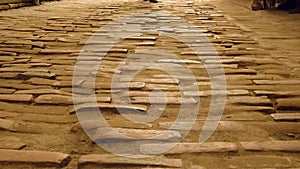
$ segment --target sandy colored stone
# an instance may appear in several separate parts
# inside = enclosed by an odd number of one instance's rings
[[[68,164],[70,160],[70,156],[67,154],[65,154],[57,152],[35,151],[12,150],[8,150],[0,149],[0,163],[31,163],[45,165],[50,164],[54,166],[60,166],[62,167]]]
[[[4,94],[0,94],[0,101],[18,102],[29,102],[33,99],[33,95],[27,94],[16,94],[10,95]]]
[[[149,166],[168,167],[173,167],[178,168],[182,167],[182,163],[180,159],[173,159],[161,156],[148,158],[131,158],[119,157],[114,155],[96,154],[89,154],[91,155],[86,155],[81,157],[79,160],[79,165],[89,164],[89,163],[101,165],[113,165],[115,164],[139,166]]]
[[[231,152],[236,152],[238,151],[238,147],[235,143],[225,142],[207,142],[203,143],[180,143],[170,150],[164,153],[165,154],[177,154],[196,153],[212,153]],[[158,144],[160,145],[152,144],[145,144],[140,146],[140,150],[142,154],[156,154],[156,153],[161,151],[161,147],[165,147],[164,146],[164,144]],[[169,147],[170,146],[166,145],[165,146]]]

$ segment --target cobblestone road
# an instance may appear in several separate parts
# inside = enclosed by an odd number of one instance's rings
[[[188,169],[219,168],[300,168],[300,112],[300,62],[299,57],[300,33],[300,15],[290,15],[283,11],[250,11],[251,2],[246,0],[236,1],[227,0],[215,1],[202,0],[192,1],[163,1],[156,4],[142,1],[115,1],[107,2],[87,0],[63,0],[58,2],[45,3],[39,6],[16,9],[0,12],[0,160],[1,168],[151,168],[184,168]],[[200,109],[194,126],[181,143],[174,148],[158,156],[144,159],[118,157],[104,150],[91,141],[82,128],[75,113],[76,110],[88,114],[94,107],[87,103],[78,103],[79,107],[73,107],[72,92],[79,96],[95,93],[96,99],[104,117],[119,133],[140,138],[144,138],[155,135],[170,127],[175,120],[182,105],[198,103],[196,98],[200,97]],[[202,41],[196,41],[204,35],[210,40],[219,56],[226,75],[227,91],[227,98],[224,112],[216,130],[210,138],[203,144],[198,143],[200,133],[208,114],[209,108],[212,104],[211,87],[212,82],[208,75],[209,69],[216,68],[216,61],[208,57],[214,54]],[[118,31],[113,30],[97,31],[114,20],[134,13],[153,14],[148,18],[142,15],[139,21],[128,21],[125,25],[137,25],[147,30],[141,35],[127,38],[118,43],[110,43],[109,39],[102,41],[87,41],[93,34],[100,37],[107,32],[111,35],[116,35]],[[161,98],[149,99],[152,90],[164,91],[168,103],[159,119],[149,122],[131,122],[116,113],[116,109],[125,109],[128,114],[138,110],[145,113],[150,109],[150,102],[158,105],[162,102]],[[96,52],[102,53],[101,49],[95,49],[94,53],[83,53],[78,61],[93,67],[95,62],[102,61],[97,72],[82,71],[77,76],[92,75],[96,77],[95,86],[90,87],[91,81],[87,80],[72,81],[76,62],[85,44],[105,46],[115,45],[103,58],[95,57]],[[131,62],[137,58],[125,59],[132,54],[155,48],[168,50],[182,59],[158,58],[150,69],[147,64]],[[91,137],[101,142],[118,140],[119,149],[124,149],[135,140],[123,139],[109,133],[103,133],[103,126],[94,125],[98,120],[90,119],[83,124],[92,133]],[[185,64],[194,74],[196,82],[191,84],[185,75],[174,78],[157,68],[162,67],[169,67],[174,71],[178,70]],[[133,107],[116,105],[113,95],[122,95],[124,83],[131,81],[129,94]],[[163,36],[154,30],[158,29],[162,32],[180,34],[203,51],[196,54],[186,45],[173,38]],[[117,86],[110,86],[114,74],[125,74],[141,68],[148,67],[133,79],[123,76]],[[175,129],[160,140],[166,146],[172,143],[171,139],[178,139],[182,133]],[[153,144],[145,144],[140,146],[138,151],[142,154],[150,154],[156,151]],[[188,28],[174,29],[182,18],[199,31],[195,33]],[[157,24],[171,23],[173,27],[157,27]],[[183,84],[184,92],[180,93],[178,84]],[[191,90],[194,86],[199,88],[198,92]],[[72,86],[81,89],[72,91]],[[156,12],[166,11],[170,15]],[[197,55],[205,56],[200,60]]]

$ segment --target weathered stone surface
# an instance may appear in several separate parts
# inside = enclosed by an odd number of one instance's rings
[[[124,121],[108,120],[109,125],[115,128],[122,128],[139,129],[148,129],[152,128],[153,125],[152,125],[148,123],[142,123],[134,122]],[[105,127],[101,121],[97,120],[90,120],[88,121],[82,121],[79,123],[74,124],[71,128],[72,129],[70,130],[75,132],[82,128],[81,123],[85,128],[85,130],[95,129],[98,128]]]
[[[247,90],[228,90],[224,91],[220,90],[215,90],[215,95],[224,95],[226,92],[226,95],[231,96],[245,96],[249,95],[249,91]],[[186,96],[194,96],[203,97],[207,97],[212,95],[212,91],[201,91],[195,92],[189,91],[185,91],[184,94]]]
[[[168,97],[164,98],[156,97],[133,97],[131,100],[132,103],[139,104],[171,104],[196,104],[197,102],[197,100],[193,98],[188,98]]]
[[[236,152],[238,151],[238,147],[235,143],[225,142],[207,142],[205,143],[180,143],[177,145],[172,149],[164,153],[165,154],[176,154],[195,153],[212,153],[231,152]],[[161,151],[161,147],[165,146],[163,145],[165,144],[156,145],[158,144],[145,144],[140,146],[140,150],[142,154],[156,154],[156,153]],[[164,145],[168,147],[170,146],[166,145]],[[154,149],[157,148],[159,149]]]
[[[38,95],[43,94],[55,94],[66,95],[70,96],[73,94],[71,93],[70,93],[54,89],[34,89],[30,90],[19,90],[14,93],[17,94],[40,94]]]
[[[28,145],[26,143],[14,141],[6,141],[0,140],[0,149],[8,149],[19,150],[24,148]]]
[[[300,98],[281,98],[283,99],[278,99],[276,100],[277,104],[277,106],[279,109],[294,108],[298,108],[296,109],[300,108]]]
[[[57,81],[48,79],[34,77],[32,78],[31,78],[27,81],[31,84],[42,85],[51,85]]]
[[[300,152],[300,142],[298,141],[273,141],[261,142],[257,142],[253,141],[255,142],[241,142],[241,144],[244,150],[249,151],[276,151],[293,152]]]
[[[34,151],[12,150],[8,150],[0,149],[0,163],[31,163],[43,165],[46,165],[50,164],[60,166],[62,167],[68,164],[70,160],[70,156],[69,155],[57,152]]]
[[[13,89],[0,88],[0,94],[11,94],[15,92],[17,90]]]
[[[169,59],[161,59],[156,62],[161,63],[170,63],[185,64],[201,64],[201,62],[200,61],[190,60],[183,60]]]
[[[215,129],[207,129],[205,130],[203,129],[204,121],[196,121],[192,129],[190,130],[197,131],[230,131],[228,132],[237,131],[246,131],[246,127],[241,122],[227,121],[219,121],[218,123],[218,127]],[[171,125],[172,126],[172,130],[178,130],[180,131],[185,130],[189,130],[183,126],[190,126],[191,122],[178,122],[178,125],[176,125],[172,122],[159,122],[159,127],[163,129],[170,129]]]
[[[134,129],[114,128],[114,130],[118,132],[122,135],[124,135],[128,137],[128,138],[121,137],[117,135],[116,135],[112,132],[106,130],[108,129],[104,127],[102,128],[98,128],[94,134],[93,136],[93,140],[102,141],[110,140],[111,143],[114,139],[116,141],[125,140],[150,140],[167,141],[171,141],[175,139],[176,140],[181,138],[181,134],[177,131],[172,131],[154,130]]]
[[[32,114],[26,113],[28,114],[24,114],[20,115],[19,119],[24,120],[22,121],[35,122],[40,122],[56,124],[65,124],[74,123],[78,122],[78,120],[77,116],[73,115],[57,115],[39,114]]]
[[[132,110],[136,110],[142,112],[140,113],[145,113],[148,109],[148,107],[144,105],[140,105],[134,104],[130,106],[122,105],[118,105],[103,103],[98,103],[97,105],[89,103],[84,103],[84,104],[77,105],[75,109],[69,111],[70,114],[77,112],[92,110],[99,109],[97,108],[104,109],[108,109],[113,110],[111,109],[118,110],[126,110],[130,112]]]
[[[95,84],[88,82],[84,82],[82,85],[82,87],[92,88],[99,89],[123,89],[127,88],[132,89],[139,89],[144,88],[146,84],[143,82],[134,82],[130,83],[129,88],[126,84],[122,83],[112,85],[111,83],[99,83]]]
[[[16,94],[10,95],[4,94],[0,94],[0,101],[18,102],[29,102],[33,99],[33,95],[25,94]]]
[[[17,126],[16,122],[12,121],[13,120],[0,119],[0,129],[3,129],[11,131],[15,131],[16,129],[16,124]]]
[[[34,77],[49,78],[53,78],[57,75],[53,73],[48,73],[48,69],[47,71],[41,72],[35,71],[31,71],[18,74],[19,77],[29,78]]]
[[[0,118],[7,118],[16,117],[20,114],[16,113],[8,112],[4,111],[0,111]]]
[[[65,104],[69,105],[73,104],[73,102],[72,97],[68,96],[56,95],[42,95],[38,97],[35,100],[36,103],[41,104]]]
[[[274,113],[276,114],[271,114],[271,116],[275,119],[273,120],[280,121],[300,121],[300,113]]]
[[[51,106],[41,105],[43,106],[36,105],[32,105],[16,104],[10,103],[0,102],[0,110],[4,111],[20,113],[26,113],[43,114],[66,114],[68,111],[68,107],[64,106],[60,106],[56,105],[55,106]]]
[[[82,156],[79,160],[79,164],[82,165],[89,164],[89,163],[101,165],[112,165],[116,164],[136,166],[149,166],[168,167],[173,167],[178,168],[182,167],[182,163],[180,159],[172,159],[165,157],[161,156],[157,157],[145,158],[130,158],[120,157],[112,155],[106,155],[102,154],[100,155],[94,154],[90,154],[92,155],[88,155]]]
[[[298,85],[300,84],[300,80],[254,80],[254,83],[258,85]]]
[[[255,106],[264,105],[269,105],[271,106],[272,104],[270,100],[266,97],[260,97],[244,96],[239,96],[241,97],[236,97],[228,98],[228,102],[234,104],[251,105],[257,105]]]

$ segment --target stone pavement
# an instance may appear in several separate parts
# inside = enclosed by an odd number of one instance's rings
[[[0,12],[0,75],[0,168],[97,168],[185,168],[189,169],[208,168],[300,168],[300,113],[300,63],[299,59],[300,29],[300,15],[290,15],[283,11],[250,11],[251,2],[247,0],[201,0],[177,1],[167,0],[154,4],[142,1],[118,0],[107,2],[88,0],[63,0],[59,2],[44,3],[43,5]],[[136,140],[127,140],[109,133],[103,133],[103,127],[93,119],[79,123],[75,111],[88,114],[94,107],[88,103],[88,97],[77,107],[73,107],[72,92],[79,96],[95,94],[97,102],[105,119],[119,132],[132,137],[145,139],[150,144],[144,144],[137,148],[141,154],[152,154],[159,151],[149,138],[169,128],[176,119],[180,108],[185,104],[192,105],[199,103],[200,109],[195,124],[181,143],[160,155],[144,159],[120,157],[106,151],[95,144],[82,129],[81,124],[91,132],[91,137],[100,142],[108,141],[108,145],[115,140],[119,140],[117,149],[125,149]],[[199,143],[199,137],[210,107],[214,107],[212,102],[211,81],[208,75],[210,69],[215,70],[217,64],[215,59],[208,57],[214,54],[201,39],[204,35],[211,41],[220,58],[226,75],[227,89],[227,99],[222,118],[212,136],[203,144]],[[118,18],[136,13],[150,14],[159,11],[166,11],[173,15],[160,14],[141,16],[139,21],[127,21],[125,25],[138,25],[146,30],[142,35],[125,39],[118,43],[110,43],[109,38],[102,41],[87,41],[93,33],[100,37],[107,33],[117,35],[119,25],[115,24],[116,30],[97,31]],[[158,105],[163,101],[160,97],[148,98],[152,90],[164,91],[168,103],[159,119],[149,122],[133,122],[126,119],[116,112],[116,108],[126,110],[128,114],[138,110],[145,113],[150,109],[150,102]],[[80,72],[79,77],[88,75],[96,77],[95,86],[90,86],[92,80],[72,81],[75,64],[86,43],[104,46],[115,45],[103,58],[94,56],[102,52],[101,48],[85,54],[77,61],[94,67],[95,62],[102,61],[97,72],[89,72],[87,68]],[[155,48],[166,50],[177,55],[182,59],[160,58],[150,65],[134,62],[137,58],[125,59],[135,53]],[[162,36],[153,30],[158,29],[162,32],[181,34],[195,46],[203,50],[198,54],[203,56],[202,60],[186,45],[171,37]],[[190,84],[191,80],[184,76],[179,76],[175,79],[165,72],[157,69],[161,67],[170,67],[176,73],[185,64],[194,74],[196,82]],[[116,105],[115,94],[122,96],[127,81],[131,82],[129,94],[133,107]],[[166,146],[173,144],[171,140],[180,138],[182,133],[180,126],[175,126],[166,137],[161,137],[157,144]],[[141,68],[148,68],[131,79],[123,75]],[[175,29],[183,18],[194,27],[182,27]],[[120,83],[110,86],[114,74],[121,75]],[[171,23],[173,27],[157,27],[158,24]],[[183,84],[184,93],[180,93],[179,84]],[[198,92],[191,90],[195,85],[199,88]],[[72,86],[81,89],[72,91]],[[191,31],[196,28],[200,33]]]

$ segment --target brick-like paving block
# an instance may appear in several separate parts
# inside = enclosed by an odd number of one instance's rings
[[[280,121],[299,121],[300,119],[300,113],[274,113],[276,114],[271,114],[271,116],[275,119],[273,120]]]
[[[20,115],[21,114],[9,112],[4,111],[0,111],[0,118],[7,118],[16,117]]]
[[[283,99],[278,99],[276,100],[277,106],[280,109],[292,108],[296,108],[299,109],[300,107],[300,98],[281,98]]]
[[[3,129],[11,131],[16,131],[16,122],[11,120],[1,119],[0,120],[0,129]]]
[[[185,104],[196,104],[197,102],[197,100],[193,98],[187,98],[169,97],[165,98],[155,97],[135,97],[131,98],[131,100],[132,103],[141,104],[173,104],[180,104],[178,105]]]
[[[238,151],[238,147],[235,143],[227,142],[208,142],[204,143],[180,143],[170,150],[164,153],[165,154],[177,154],[196,153],[212,153],[231,152],[236,152]],[[143,154],[156,154],[157,152],[161,152],[161,148],[164,147],[164,144],[145,144],[140,146],[140,152]],[[168,143],[167,142],[165,146],[169,147]]]
[[[126,166],[126,165],[135,166],[149,166],[168,167],[181,168],[182,166],[182,161],[179,159],[173,159],[161,156],[148,158],[133,158],[119,157],[114,155],[96,154],[89,154],[91,155],[86,155],[82,156],[79,160],[79,165],[91,164],[106,165],[117,165],[115,164]]]
[[[73,102],[72,97],[68,96],[58,95],[42,95],[38,97],[35,100],[36,103],[41,104],[64,104],[69,105],[73,104]]]
[[[0,101],[16,102],[29,102],[33,99],[33,95],[27,94],[16,94],[10,95],[4,94],[0,94]]]
[[[22,142],[10,141],[0,140],[0,149],[10,149],[19,150],[24,148],[28,145],[27,144]]]
[[[35,151],[13,150],[0,149],[0,163],[30,163],[42,165],[48,165],[50,164],[54,166],[58,166],[62,167],[68,164],[70,160],[70,156],[67,154],[62,153],[58,152]]]
[[[175,131],[153,130],[141,129],[133,129],[117,128],[113,128],[114,131],[120,133],[121,135],[128,136],[126,137],[128,138],[117,135],[113,132],[104,127],[97,129],[92,136],[93,140],[102,141],[104,142],[108,140],[113,141],[113,140],[117,141],[124,140],[149,140],[168,141],[177,140],[181,138],[182,137],[180,133],[181,132]]]
[[[275,151],[292,152],[300,152],[300,141],[273,141],[261,142],[256,141],[252,142],[241,142],[242,148],[247,151]]]

